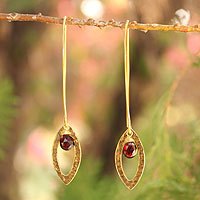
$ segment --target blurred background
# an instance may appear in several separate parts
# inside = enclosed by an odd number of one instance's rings
[[[90,200],[110,199],[115,200],[126,199],[137,200],[178,199],[200,200],[200,85],[200,34],[194,33],[158,32],[148,32],[130,31],[131,73],[131,113],[133,127],[140,137],[144,145],[146,156],[146,166],[144,174],[138,186],[132,191],[128,191],[118,177],[114,164],[114,152],[118,140],[125,129],[125,104],[123,62],[123,30],[116,28],[77,27],[73,26],[68,26],[68,102],[69,120],[81,143],[83,154],[82,162],[78,173],[74,180],[69,186],[65,186],[57,176],[53,168],[51,154],[53,140],[63,123],[62,90],[62,26],[58,25],[24,22],[9,23],[1,21],[0,26],[0,200],[62,200],[71,199]],[[156,23],[171,24],[175,15],[176,10],[181,9],[189,10],[187,17],[191,18],[189,24],[200,24],[200,7],[199,0],[157,0],[153,1],[137,0],[126,1],[122,0],[29,0],[0,0],[0,12],[39,13],[61,17],[66,15],[74,17],[124,21],[128,19],[144,23]],[[63,152],[59,148],[59,159],[64,172],[68,171],[72,162],[73,152]],[[129,177],[133,177],[137,159],[123,161],[125,169]],[[163,113],[170,95],[171,99],[166,118]],[[172,85],[177,83],[177,76],[180,80],[174,92],[170,93]]]

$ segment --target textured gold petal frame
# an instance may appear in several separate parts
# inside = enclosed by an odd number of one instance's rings
[[[136,186],[140,179],[143,173],[145,165],[145,158],[144,149],[142,144],[138,136],[134,130],[132,128],[131,130],[131,134],[127,129],[122,135],[117,145],[115,153],[115,164],[117,172],[120,178],[127,188],[131,190],[132,189]],[[134,177],[131,180],[127,178],[123,169],[122,158],[124,144],[130,141],[134,141],[135,144],[137,148],[138,154],[138,163],[137,170]]]
[[[71,127],[69,127],[67,128],[63,126],[59,131],[56,136],[55,140],[54,141],[52,153],[54,169],[55,169],[58,175],[65,184],[68,185],[74,178],[77,172],[81,162],[81,149],[80,144],[76,136]],[[64,134],[68,134],[73,138],[74,142],[74,158],[72,166],[70,170],[66,175],[62,173],[62,172],[59,165],[57,157],[57,151],[60,141],[60,137]]]

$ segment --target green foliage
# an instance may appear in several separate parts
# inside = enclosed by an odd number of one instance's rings
[[[58,199],[62,200],[71,199],[89,200],[112,199],[113,196],[115,196],[115,192],[117,191],[116,187],[116,183],[117,181],[114,182],[110,177],[104,177],[100,179],[98,177],[99,171],[101,167],[99,161],[91,159],[84,159],[81,166],[81,167],[78,174],[77,173],[76,178],[73,182],[73,183],[66,187],[61,187],[59,191],[58,192]]]
[[[7,8],[9,11],[10,12],[20,12],[25,10],[29,10],[34,8],[38,6],[36,5],[38,5],[40,1],[36,0],[35,1],[19,0],[15,1],[11,0],[8,0],[7,3]]]
[[[199,148],[197,142],[199,145],[200,133],[200,128],[199,123],[195,121],[191,125],[191,130],[189,130],[189,134],[186,140],[182,141],[179,134],[182,133],[175,133],[168,131],[163,122],[163,113],[162,111],[165,104],[165,98],[163,98],[159,104],[154,115],[154,119],[152,121],[152,126],[146,128],[143,132],[148,133],[151,129],[150,135],[154,137],[153,141],[149,140],[152,146],[149,150],[147,148],[147,165],[146,170],[144,176],[145,185],[141,186],[142,190],[137,193],[137,197],[134,199],[146,199],[150,200],[159,199],[183,199],[192,200],[199,199],[200,191],[199,192],[200,185],[200,181],[198,180],[199,174],[197,171],[199,163],[194,163],[195,152],[199,152]],[[145,137],[143,142],[146,142]],[[194,168],[195,173],[192,173]]]
[[[195,61],[196,62],[193,62],[192,66],[196,68],[199,68],[200,66],[200,57],[197,57]]]
[[[102,200],[100,199],[109,200],[119,200],[123,199],[140,200],[175,199],[179,200],[180,199],[195,200],[200,199],[200,169],[199,167],[200,161],[195,159],[196,152],[200,152],[199,141],[200,143],[200,131],[199,122],[195,121],[188,125],[190,128],[186,141],[182,141],[178,133],[169,132],[166,128],[163,122],[163,109],[168,95],[164,95],[156,107],[154,106],[150,109],[146,120],[139,122],[143,128],[140,133],[141,138],[144,144],[146,155],[146,168],[143,176],[137,187],[132,191],[128,191],[123,185],[115,172],[114,176],[107,176],[99,178],[99,172],[101,168],[100,162],[95,159],[85,159],[74,181],[68,187],[61,186],[57,196],[59,200],[73,199],[86,200]]]
[[[16,103],[16,99],[13,94],[13,88],[12,84],[9,80],[5,79],[0,81],[0,128],[0,160],[2,159],[4,155],[4,151],[3,150],[5,146],[9,136],[8,133],[12,120],[15,115],[16,109],[14,106]]]

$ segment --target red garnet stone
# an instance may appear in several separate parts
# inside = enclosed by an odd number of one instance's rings
[[[137,148],[134,142],[129,142],[125,143],[125,144],[123,148],[123,154],[128,158],[133,158],[135,156],[137,152]]]
[[[66,134],[62,135],[60,137],[60,145],[62,149],[67,151],[71,149],[74,145],[74,140],[70,135]]]

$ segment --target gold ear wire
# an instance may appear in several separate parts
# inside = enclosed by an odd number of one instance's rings
[[[129,30],[128,26],[129,24],[129,20],[127,20],[125,24],[125,28],[124,43],[124,67],[125,83],[125,88],[126,104],[126,124],[129,131],[130,131],[132,127],[131,126],[130,108],[130,96],[129,92],[130,88],[130,66],[129,49]]]
[[[67,28],[66,19],[67,19],[65,15],[63,22],[63,41],[62,39],[63,47],[63,58],[62,62],[63,74],[63,99],[64,115],[64,124],[67,128],[68,124],[67,110],[66,99],[66,82],[67,66],[67,46],[66,42],[68,41],[66,41],[67,35]]]

